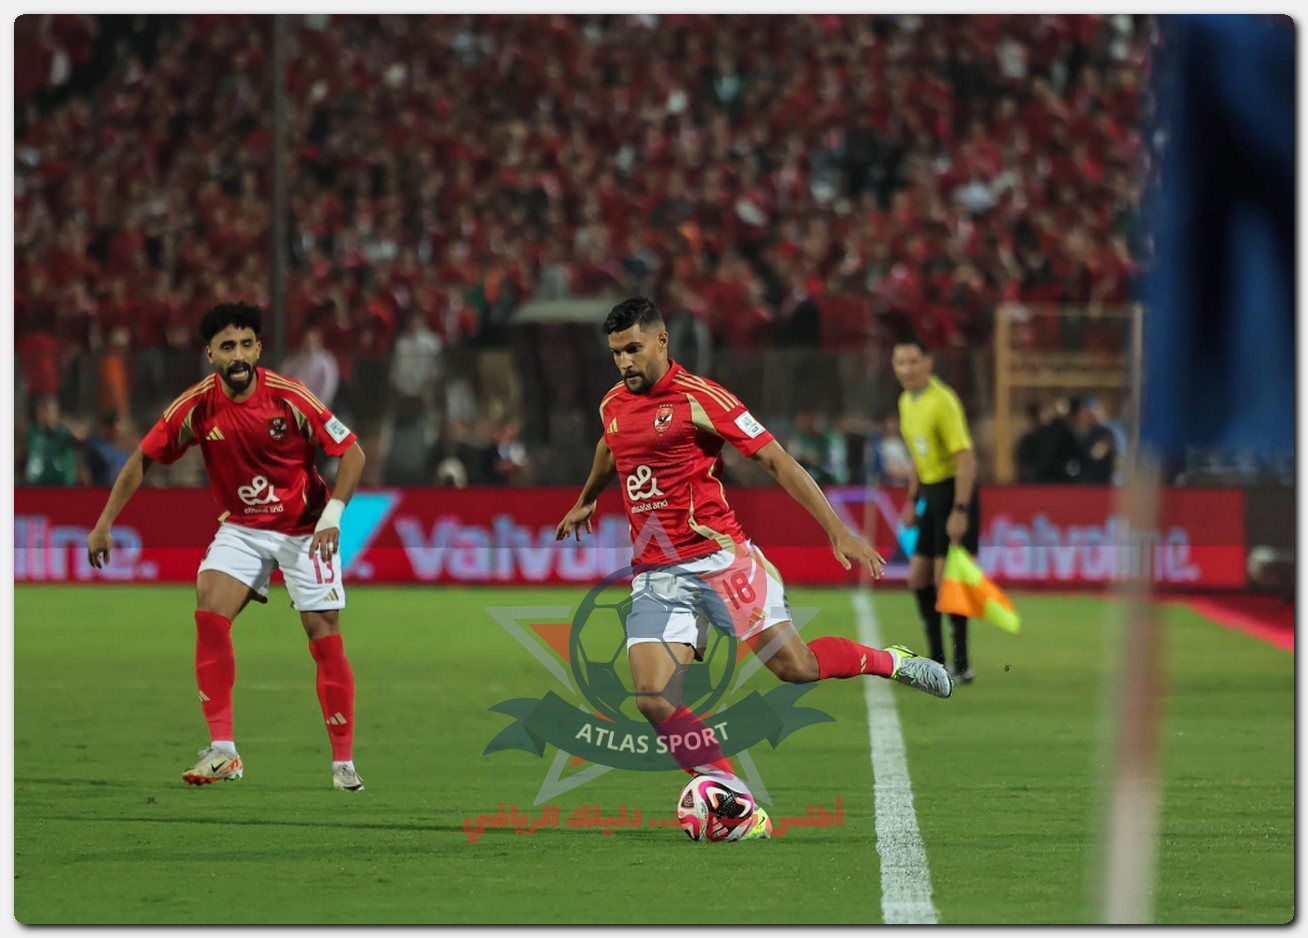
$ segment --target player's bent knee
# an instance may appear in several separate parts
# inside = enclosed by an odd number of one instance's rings
[[[652,724],[657,724],[672,716],[676,709],[675,705],[656,692],[646,694],[639,694],[636,698],[636,704],[643,717]]]
[[[301,613],[301,622],[308,638],[312,640],[339,633],[340,629],[339,620],[339,612],[335,610],[326,610],[324,611],[306,611]]]
[[[245,585],[233,580],[229,581],[202,576],[197,580],[196,601],[196,610],[218,614],[229,619],[234,619],[243,608],[248,599],[250,591]]]

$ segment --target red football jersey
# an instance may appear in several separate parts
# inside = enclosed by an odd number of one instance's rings
[[[606,441],[613,453],[635,550],[634,563],[664,564],[701,557],[744,541],[744,535],[726,499],[716,468],[724,441],[732,444],[744,455],[751,456],[774,439],[736,397],[714,382],[691,374],[672,360],[668,371],[644,394],[631,393],[621,381],[606,394],[599,408]]]
[[[216,372],[178,396],[141,442],[143,454],[160,463],[171,464],[193,445],[199,444],[215,498],[224,512],[221,519],[232,523],[294,535],[310,534],[331,494],[314,466],[315,447],[339,457],[356,441],[356,436],[301,383],[257,366],[257,390],[240,404],[225,395]]]

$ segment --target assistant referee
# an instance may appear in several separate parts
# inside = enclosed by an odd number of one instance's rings
[[[910,562],[908,582],[915,595],[928,640],[930,658],[946,664],[940,612],[934,607],[949,544],[959,543],[975,555],[979,549],[980,509],[976,484],[976,462],[966,418],[957,393],[932,374],[933,358],[927,345],[914,337],[895,344],[891,365],[903,389],[898,402],[901,432],[912,457],[913,472],[909,484],[909,498],[903,514],[905,526],[918,526],[916,547]],[[954,651],[951,675],[955,683],[966,684],[973,680],[968,653],[968,619],[962,615],[950,614]]]

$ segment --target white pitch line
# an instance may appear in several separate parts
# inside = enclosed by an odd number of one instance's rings
[[[868,718],[874,785],[876,846],[880,858],[882,919],[885,924],[937,924],[938,912],[933,903],[929,867],[917,820],[903,738],[890,680],[872,678],[863,681]],[[860,643],[877,648],[884,647],[869,593],[861,588],[851,595]]]

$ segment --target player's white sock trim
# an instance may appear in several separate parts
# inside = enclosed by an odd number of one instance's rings
[[[331,765],[333,771],[334,771],[342,767],[347,767],[353,771],[355,767],[352,759],[343,761],[333,760]]]
[[[237,756],[237,750],[234,741],[228,740],[212,740],[211,747],[219,750],[231,756]]]

